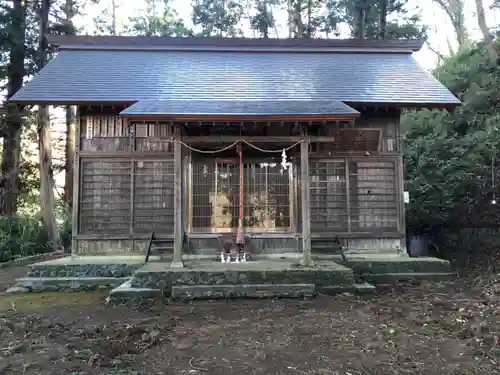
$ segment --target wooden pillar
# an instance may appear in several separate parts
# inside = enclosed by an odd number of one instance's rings
[[[182,151],[180,127],[178,125],[174,125],[174,240],[173,259],[171,267],[182,268],[183,266],[182,255],[183,239],[182,216]]]
[[[82,124],[81,117],[81,112],[78,106],[76,112],[75,153],[73,163],[73,176],[72,219],[72,233],[71,252],[71,256],[75,256],[77,252],[78,242],[76,238],[79,231],[79,216],[80,200],[81,166],[79,153],[81,149],[81,128]]]
[[[310,211],[310,188],[309,165],[309,142],[303,141],[301,144],[301,191],[302,237],[303,256],[301,261],[301,265],[307,267],[313,266],[311,247]]]
[[[396,190],[398,196],[397,200],[398,230],[402,238],[401,243],[401,247],[403,250],[402,254],[407,255],[406,242],[406,226],[405,211],[406,209],[404,201],[404,160],[402,155],[397,157],[395,162]]]

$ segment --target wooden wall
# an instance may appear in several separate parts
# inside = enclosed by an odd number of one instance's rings
[[[378,235],[384,232],[397,232],[399,228],[399,198],[397,186],[397,160],[388,158],[384,160],[371,157],[362,158],[353,156],[344,157],[316,159],[310,161],[310,194],[311,226],[312,234],[327,235],[333,233],[370,233]]]
[[[404,238],[403,176],[402,172],[403,158],[400,147],[399,124],[399,111],[387,112],[375,112],[371,111],[363,114],[350,129],[349,134],[335,145],[313,145],[310,157],[310,190],[311,230],[312,237],[331,237],[332,234],[361,239],[394,238]],[[337,140],[340,127],[332,127],[324,131],[325,135],[333,135]],[[364,133],[362,140],[354,132],[358,130]]]
[[[77,151],[77,161],[79,169],[79,184],[75,241],[74,246],[77,253],[96,254],[113,252],[122,253],[144,252],[146,239],[152,231],[166,238],[173,238],[174,175],[173,144],[167,141],[172,139],[172,124],[168,122],[127,122],[118,115],[87,115],[80,117],[79,140]]]
[[[174,194],[173,127],[168,121],[127,122],[115,112],[81,111],[76,160],[79,172],[74,227],[74,252],[83,254],[144,253],[151,230],[164,239],[173,239]],[[310,171],[311,237],[331,237],[336,234],[348,236],[359,241],[404,237],[404,220],[402,158],[399,145],[398,112],[363,115],[354,125],[341,123],[323,130],[319,135],[333,135],[344,140],[333,145],[311,144]],[[196,156],[183,147],[183,229],[188,230],[189,202],[189,162]],[[297,161],[294,169],[295,199],[294,204],[295,216],[294,229],[301,232],[300,175],[300,164],[296,153],[289,152]],[[356,130],[369,130],[362,141],[353,131],[347,136],[336,133],[346,127]],[[299,250],[296,239],[289,244]]]

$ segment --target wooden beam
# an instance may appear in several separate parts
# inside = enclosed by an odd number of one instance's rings
[[[303,257],[301,261],[301,265],[307,267],[313,266],[311,244],[310,210],[310,189],[309,166],[309,144],[306,142],[302,142],[300,146],[301,153],[301,198],[302,230],[302,237]],[[307,131],[305,128],[303,131],[305,136]]]
[[[331,136],[313,136],[308,138],[301,136],[237,136],[187,136],[182,138],[182,142],[189,144],[197,144],[220,143],[233,143],[242,140],[252,143],[292,143],[299,142],[303,140],[310,140],[311,142],[322,143],[333,143],[336,139]]]
[[[79,155],[81,147],[80,143],[81,137],[81,114],[80,109],[81,108],[77,107],[76,114],[75,155],[74,159],[73,172],[73,193],[72,202],[73,202],[72,209],[72,235],[71,254],[72,256],[76,255],[77,249],[77,237],[79,230],[79,219],[80,197],[80,184],[81,168],[80,155]]]
[[[361,117],[360,113],[348,113],[344,114],[306,114],[284,115],[277,114],[267,115],[228,114],[146,114],[123,114],[122,116],[130,118],[134,120],[156,120],[201,121],[212,121],[216,122],[223,121],[265,121],[310,121],[333,120],[349,120]]]
[[[170,267],[181,268],[184,266],[182,260],[183,233],[182,222],[182,145],[180,141],[181,135],[181,130],[179,125],[177,124],[174,129],[174,136],[175,140],[174,147],[174,243],[173,260]]]
[[[103,158],[125,158],[148,159],[153,159],[170,160],[174,157],[174,153],[170,152],[160,151],[138,151],[136,152],[130,151],[82,151],[80,153],[80,157],[89,159],[94,158],[102,159]]]
[[[81,233],[76,236],[76,240],[95,241],[103,241],[134,240],[148,240],[150,237],[150,233],[137,233],[131,234],[99,233]],[[155,238],[161,240],[173,240],[173,234],[164,234],[155,232]]]
[[[396,192],[398,196],[397,199],[397,205],[398,225],[398,231],[404,235],[405,235],[406,231],[405,209],[404,196],[404,171],[403,156],[401,155],[396,159],[395,164],[396,174],[395,172],[396,178]]]
[[[347,222],[347,229],[348,233],[351,233],[352,228],[351,219],[351,201],[350,186],[350,182],[349,159],[345,157],[345,171],[344,169],[345,175],[345,180],[346,196],[346,200]]]
[[[331,239],[337,236],[341,238],[354,239],[383,239],[387,238],[394,239],[403,239],[405,235],[396,231],[394,232],[388,232],[381,230],[375,230],[371,232],[356,232],[336,231],[320,232],[316,232],[311,235],[312,241],[319,240],[327,239]]]
[[[129,231],[130,229],[130,234],[133,234],[135,225],[134,214],[135,189],[136,169],[136,164],[135,160],[130,160],[131,175],[130,186],[130,226]],[[129,124],[125,123],[124,129],[125,128],[129,130],[129,137],[132,151],[135,151],[136,137],[136,128],[135,124]],[[135,248],[135,243],[133,243],[133,247]]]

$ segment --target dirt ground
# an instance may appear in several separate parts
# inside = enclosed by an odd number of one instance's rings
[[[91,374],[211,374],[215,375],[286,374],[332,375],[401,374],[500,374],[500,348],[498,344],[500,333],[500,283],[483,283],[477,286],[443,285],[428,284],[417,287],[384,290],[373,296],[358,297],[350,295],[300,300],[225,301],[130,307],[107,307],[104,302],[106,294],[88,293],[62,293],[19,295],[0,295],[0,374],[76,375]]]

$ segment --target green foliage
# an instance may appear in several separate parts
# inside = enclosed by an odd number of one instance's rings
[[[169,6],[166,1],[159,13],[154,0],[148,0],[148,5],[149,5],[144,13],[136,17],[132,17],[128,20],[131,24],[127,29],[128,34],[136,35],[159,36],[187,36],[192,34],[192,31],[187,28],[183,20],[179,18],[177,12]]]
[[[354,36],[354,26],[356,22],[356,10],[359,6],[365,11],[365,38],[377,39],[379,33],[380,1],[354,0],[326,0],[325,5],[328,12],[321,20],[322,22],[321,29],[327,31],[335,30],[341,24],[348,24],[351,30],[351,36]],[[413,14],[409,12],[407,8],[408,0],[394,0],[388,1],[387,14],[386,39],[421,39],[425,38],[427,27],[422,24],[419,14]]]
[[[72,231],[72,227],[71,214],[66,212],[65,211],[62,215],[61,220],[59,226],[59,230],[61,242],[62,246],[66,249],[70,249],[71,247]]]
[[[8,261],[17,258],[52,251],[47,235],[42,226],[39,220],[29,217],[0,217],[0,262]]]
[[[458,228],[465,227],[492,227],[500,224],[500,216],[496,205],[490,204],[494,197],[497,201],[500,195],[498,178],[500,155],[497,151],[500,145],[500,94],[498,89],[500,82],[500,71],[495,67],[490,65],[488,55],[482,43],[467,45],[455,55],[449,58],[435,71],[435,75],[463,101],[463,105],[454,112],[450,113],[438,110],[410,111],[402,117],[406,166],[406,181],[411,199],[407,209],[407,224],[414,232],[420,232],[430,227],[442,226]],[[495,189],[493,189],[493,174],[495,179]]]
[[[236,0],[194,0],[192,18],[193,24],[201,29],[200,36],[215,36],[234,37],[242,35],[242,31],[238,26],[243,15],[244,9],[241,3]]]
[[[274,5],[278,5],[278,0],[255,0],[256,14],[250,18],[250,22],[251,28],[259,32],[261,36],[265,38],[269,37],[269,30],[276,26],[276,22],[273,13],[272,8]]]

